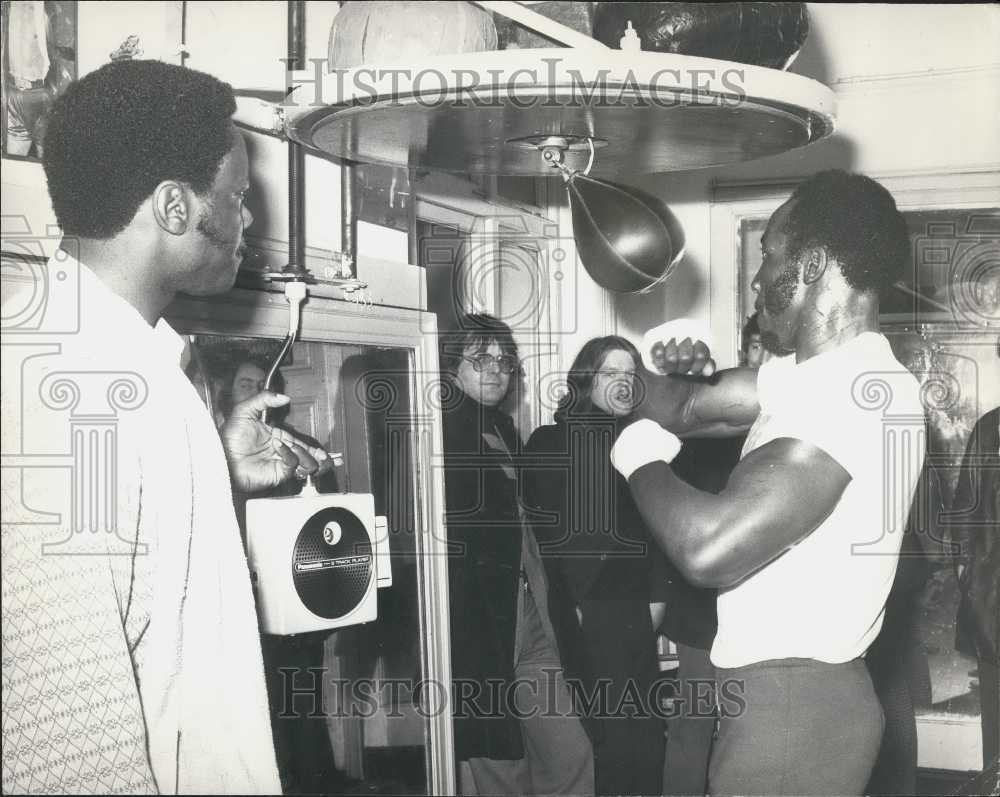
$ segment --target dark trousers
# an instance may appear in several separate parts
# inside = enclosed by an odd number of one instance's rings
[[[807,659],[782,659],[731,669],[716,668],[719,693],[727,698],[710,764],[709,790],[712,795],[753,794],[784,795],[862,795],[878,752],[883,730],[883,715],[865,664],[859,659],[841,664],[829,664]],[[742,692],[743,703],[729,698]]]
[[[931,702],[931,689],[928,662],[912,612],[893,612],[890,601],[881,632],[866,654],[865,660],[885,716],[885,727],[879,753],[865,793],[873,795],[911,795],[916,793],[918,756],[915,712],[918,707],[929,706]]]
[[[587,599],[582,604],[583,629],[592,689],[603,698],[590,710],[600,715],[594,742],[595,786],[597,795],[660,795],[665,751],[665,725],[660,715],[647,701],[654,693],[658,672],[653,631],[647,602],[639,600]]]
[[[327,631],[290,636],[262,635],[262,650],[278,768],[284,794],[328,792],[332,784],[339,782],[322,705],[323,653]]]
[[[677,650],[679,663],[678,676],[678,695],[681,699],[679,709],[668,721],[666,762],[663,775],[664,795],[705,795],[708,784],[708,768],[715,726],[715,715],[706,711],[706,701],[714,702],[715,669],[711,662],[708,650],[691,647],[678,643]]]
[[[564,676],[558,652],[546,630],[531,590],[522,587],[519,592],[514,664],[517,685],[512,698],[521,717],[520,722],[524,744],[524,758],[509,760],[475,757],[458,763],[459,792],[463,795],[594,795],[594,761],[590,742],[578,717],[574,714],[572,696]]]

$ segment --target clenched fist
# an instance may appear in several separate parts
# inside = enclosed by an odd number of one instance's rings
[[[657,341],[650,347],[650,358],[656,372],[664,374],[677,374],[708,377],[715,373],[716,365],[711,356],[708,345],[703,341],[687,337],[682,340],[671,338],[665,342]]]
[[[710,377],[716,372],[716,365],[711,356],[711,333],[706,324],[690,319],[676,319],[660,325],[648,331],[644,336],[639,348],[646,369],[657,374],[699,376]]]

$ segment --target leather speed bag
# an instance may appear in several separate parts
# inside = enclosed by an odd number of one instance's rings
[[[567,179],[575,240],[579,258],[592,279],[604,288],[621,293],[647,292],[667,278],[683,254],[685,243],[683,229],[670,209],[657,198],[631,187],[592,178],[577,172]]]

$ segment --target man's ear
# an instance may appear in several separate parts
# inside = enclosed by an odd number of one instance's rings
[[[813,247],[804,252],[802,271],[804,284],[808,285],[816,282],[822,277],[826,270],[828,263],[828,255],[825,247]]]
[[[180,183],[173,181],[165,181],[155,188],[152,198],[152,209],[158,225],[164,230],[173,235],[182,235],[187,231],[191,221],[190,195],[188,189]]]

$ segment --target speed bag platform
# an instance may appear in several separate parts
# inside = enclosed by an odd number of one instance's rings
[[[247,544],[249,565],[256,590],[261,629],[265,633],[283,635],[330,629],[372,621],[377,618],[377,589],[392,584],[386,518],[375,515],[374,499],[371,494],[334,493],[249,500],[246,505]]]

